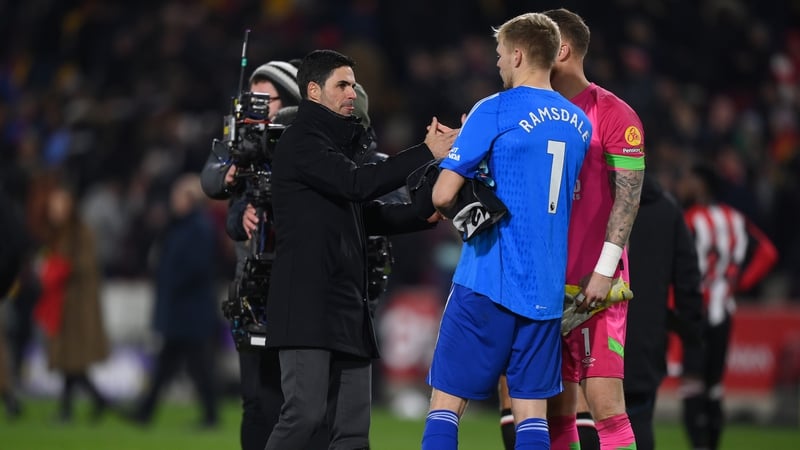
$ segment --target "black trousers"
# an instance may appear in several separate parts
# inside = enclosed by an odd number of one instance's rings
[[[242,420],[240,430],[241,450],[264,450],[268,438],[277,421],[283,401],[283,397],[280,386],[280,370],[278,362],[277,352],[254,349],[247,349],[239,352],[241,393],[242,401]]]
[[[625,392],[626,411],[628,415],[635,437],[637,450],[653,450],[655,446],[653,423],[654,410],[656,402],[657,392]]]
[[[279,353],[282,391],[285,397],[278,422],[268,440],[266,450],[302,449],[317,450],[310,446],[313,434],[320,429],[328,428],[331,450],[369,449],[370,406],[371,402],[371,360],[356,358],[322,349],[280,349]]]
[[[108,402],[88,376],[86,372],[78,373],[64,373],[64,382],[60,397],[59,419],[64,420],[71,420],[73,413],[73,399],[75,388],[83,388],[91,397],[94,404],[93,418],[97,419],[102,410],[106,406]]]
[[[210,338],[203,341],[192,339],[167,339],[157,357],[150,384],[140,403],[136,412],[136,419],[142,422],[149,422],[153,416],[163,389],[168,383],[172,381],[184,364],[197,393],[202,412],[201,422],[206,425],[215,425],[218,421],[218,406],[216,384],[213,369],[215,365],[213,340]]]
[[[700,448],[714,450],[718,448],[721,435],[724,424],[724,416],[722,407],[723,395],[722,383],[728,350],[731,327],[731,317],[727,316],[723,322],[713,326],[706,323],[703,332],[703,337],[706,344],[707,356],[705,360],[704,390],[699,395],[683,398],[683,417],[684,425],[693,448]]]
[[[281,377],[278,351],[259,349],[245,349],[239,353],[242,406],[242,420],[240,430],[240,437],[242,450],[264,450],[267,441],[273,429],[278,422],[284,398],[281,388]],[[328,430],[325,426],[319,428],[314,434],[307,449],[328,449]]]

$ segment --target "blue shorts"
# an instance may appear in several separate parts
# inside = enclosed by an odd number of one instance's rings
[[[489,298],[461,285],[453,284],[442,319],[432,362],[427,381],[433,388],[461,398],[479,400],[488,398],[496,391],[499,375],[507,374],[509,391],[512,398],[527,399],[546,399],[562,392],[560,319],[546,320],[534,320],[516,314],[494,302]]]

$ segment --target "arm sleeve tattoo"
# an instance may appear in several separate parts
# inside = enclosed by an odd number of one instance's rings
[[[623,247],[627,244],[630,233],[639,208],[644,172],[643,170],[618,170],[609,172],[609,179],[614,197],[614,201],[608,222],[605,240]]]

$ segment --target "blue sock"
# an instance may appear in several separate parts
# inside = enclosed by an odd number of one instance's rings
[[[550,450],[550,441],[548,427],[546,419],[538,418],[529,418],[519,423],[516,428],[516,441],[515,450]]]
[[[458,444],[458,427],[459,419],[456,413],[448,410],[436,410],[429,412],[426,420],[422,440],[421,450],[457,450]]]

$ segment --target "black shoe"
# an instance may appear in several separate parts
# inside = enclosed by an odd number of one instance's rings
[[[204,419],[195,424],[192,428],[196,431],[211,431],[217,429],[220,425],[219,420],[215,419]]]
[[[3,402],[6,414],[9,420],[13,420],[19,418],[22,414],[22,408],[20,403],[17,398],[13,394],[9,393],[5,393],[2,397]]]
[[[151,424],[151,419],[137,409],[127,410],[119,409],[118,411],[121,417],[126,421],[132,424],[143,427],[147,426]]]
[[[53,419],[53,423],[56,425],[66,425],[72,423],[73,419],[73,415],[71,413],[67,413],[63,411],[59,411]]]
[[[94,423],[99,422],[111,406],[109,402],[106,398],[102,397],[96,400],[90,413],[90,421]]]

